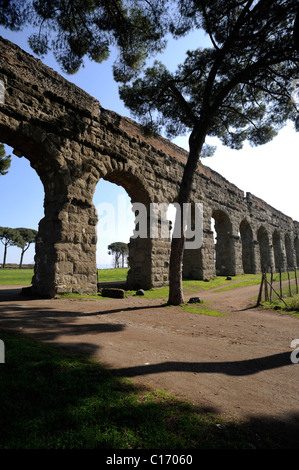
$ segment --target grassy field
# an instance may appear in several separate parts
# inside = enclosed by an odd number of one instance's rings
[[[237,283],[232,284],[232,281],[228,281],[225,277],[219,277],[208,282],[193,280],[183,280],[184,295],[189,296],[198,294],[198,292],[213,288],[225,289],[245,285],[260,284],[261,275],[247,275],[245,276],[237,276],[233,278]],[[33,270],[29,269],[5,269],[0,271],[0,284],[26,285],[30,285],[33,274]],[[119,268],[117,269],[106,269],[98,270],[98,282],[122,282],[126,280],[127,274],[129,268]],[[218,312],[211,309],[204,302],[190,305],[186,304],[182,306],[183,310],[191,313],[218,316],[222,315]],[[162,302],[167,302],[169,290],[168,286],[164,287],[145,291],[144,298],[155,299],[161,299]],[[77,294],[64,294],[63,297],[88,298],[101,298],[101,295],[88,296]],[[127,291],[127,296],[135,295],[135,291]]]
[[[236,289],[245,286],[256,285],[258,295],[258,287],[261,281],[261,274],[250,274],[248,275],[234,276],[232,280],[227,280],[226,276],[220,276],[208,282],[195,280],[183,280],[183,287],[185,296],[191,296],[212,288],[218,292],[230,289]],[[299,295],[296,295],[296,285],[294,282],[294,274],[292,271],[289,275],[292,282],[291,289],[292,296],[290,296],[290,288],[288,284],[283,287],[283,296],[285,302],[281,301],[274,293],[271,302],[263,302],[264,308],[273,308],[278,309],[289,314],[297,315],[299,311]],[[7,285],[30,285],[33,274],[33,269],[11,269],[0,269],[0,284]],[[126,280],[127,274],[129,268],[120,268],[118,269],[106,269],[98,270],[98,282],[122,282]],[[208,305],[201,303],[202,304],[184,305],[183,309],[191,313],[195,313],[209,315],[219,315],[221,314],[213,310],[209,309]],[[145,291],[145,298],[152,298],[160,299],[166,303],[168,296],[169,288],[166,286],[161,288]],[[282,281],[288,281],[288,272],[282,273]],[[65,294],[69,297],[86,298],[86,296],[71,294]],[[273,282],[279,282],[279,275],[275,274],[273,278]],[[127,291],[127,296],[135,295],[135,291]],[[92,297],[102,298],[98,295]],[[267,279],[270,280],[270,274]]]
[[[274,448],[278,445],[263,430],[259,431],[257,425],[241,424],[216,417],[204,410],[170,396],[162,391],[135,387],[130,380],[117,378],[99,364],[89,359],[67,353],[53,346],[45,345],[22,336],[0,331],[0,337],[5,343],[5,363],[0,366],[0,421],[0,449],[176,449],[239,449]]]
[[[221,288],[228,288],[237,287],[238,285],[259,284],[261,279],[261,275],[245,275],[241,276],[234,276],[233,281],[238,281],[237,285],[227,280],[225,276],[220,276],[208,282],[193,280],[183,280],[183,288],[189,292],[198,292],[198,290],[205,290],[218,287]],[[0,269],[0,284],[13,285],[30,285],[33,274],[33,269]],[[98,282],[115,282],[119,281],[121,282],[126,280],[127,274],[129,268],[120,268],[116,269],[104,269],[98,270]],[[145,294],[150,298],[162,298],[168,296],[168,286],[162,288],[149,290]]]
[[[261,301],[264,308],[269,308],[278,310],[282,313],[286,313],[298,317],[299,315],[299,286],[298,273],[292,272],[285,272],[281,273],[281,284],[280,281],[280,274],[276,273],[272,279],[270,274],[267,274],[267,279],[268,283],[266,283],[267,288],[267,292],[266,294],[264,286],[263,289]],[[269,286],[273,284],[274,290]]]
[[[129,268],[119,268],[117,269],[99,269],[98,272],[98,282],[102,282],[126,281],[127,275]]]
[[[33,269],[22,269],[7,268],[3,269],[0,269],[0,284],[13,285],[30,285],[34,271]],[[117,269],[104,269],[98,270],[98,278],[99,282],[122,281],[126,280],[128,268],[121,268]]]
[[[0,269],[0,284],[9,285],[30,285],[34,273],[33,269],[13,269],[7,268],[9,269]]]

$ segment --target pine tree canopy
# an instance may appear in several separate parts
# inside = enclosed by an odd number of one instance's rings
[[[119,55],[116,61],[119,73],[128,74],[142,64],[149,55],[162,49],[165,44],[164,37],[164,29],[167,13],[164,7],[164,1],[158,0],[67,0],[0,0],[0,23],[9,29],[17,31],[28,25],[36,27],[36,31],[29,36],[29,43],[35,54],[43,56],[51,49],[64,72],[75,74],[84,63],[84,57],[100,63],[108,58],[114,47],[118,50]]]
[[[178,66],[175,73],[170,73],[163,63],[156,61],[152,67],[146,69],[141,76],[122,85],[120,96],[138,119],[148,128],[160,133],[164,131],[169,138],[190,132],[194,138],[199,129],[204,129],[207,135],[219,137],[223,144],[235,149],[240,149],[246,139],[253,145],[259,145],[271,141],[288,119],[296,121],[298,114],[292,95],[292,84],[299,75],[298,66],[299,62],[298,51],[295,46],[294,24],[298,8],[297,0],[250,0],[244,1],[228,0],[187,0],[176,2],[177,6],[176,15],[172,16],[170,30],[176,38],[196,28],[202,28],[210,39],[211,47],[202,49],[198,43],[193,50],[187,51],[185,61]]]
[[[11,164],[11,157],[6,155],[5,148],[3,144],[0,144],[0,175],[6,175]]]

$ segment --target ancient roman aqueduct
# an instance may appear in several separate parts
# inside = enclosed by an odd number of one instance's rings
[[[140,126],[134,122],[102,108],[99,102],[9,41],[0,38],[0,82],[5,94],[0,103],[0,141],[14,148],[14,155],[26,157],[41,179],[45,190],[44,217],[40,222],[36,244],[35,271],[31,288],[35,294],[50,296],[63,292],[95,293],[97,289],[96,264],[97,216],[93,202],[95,187],[101,178],[123,186],[131,198],[132,203],[140,202],[148,207],[150,203],[175,202],[187,153],[163,138],[149,138],[144,135]],[[299,265],[299,224],[250,193],[246,194],[215,172],[200,163],[192,196],[194,202],[203,203],[203,243],[200,249],[185,250],[183,269],[186,277],[196,279],[212,278],[215,274],[232,275],[260,272],[263,266],[283,269]],[[149,288],[167,284],[170,241],[162,238],[136,238],[130,242],[130,269],[127,281],[130,288]],[[216,255],[211,221],[213,217],[217,234]]]

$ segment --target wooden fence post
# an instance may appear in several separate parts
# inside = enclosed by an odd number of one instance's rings
[[[268,290],[268,283],[267,276],[267,272],[266,268],[264,273],[265,283],[265,301],[267,302],[269,301]]]
[[[270,303],[272,300],[272,292],[273,276],[273,270],[271,265],[271,278],[270,283],[271,281],[270,290]]]

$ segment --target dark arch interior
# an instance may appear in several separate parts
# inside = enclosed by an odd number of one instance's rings
[[[288,268],[294,269],[294,266],[293,249],[290,236],[287,233],[285,236],[285,241],[286,259]]]
[[[257,234],[257,238],[259,243],[260,255],[260,261],[261,265],[260,267],[263,272],[266,268],[266,270],[271,266],[270,251],[270,246],[269,239],[267,231],[262,225],[258,230]]]
[[[272,239],[274,254],[275,269],[278,271],[279,269],[283,269],[284,265],[283,264],[283,255],[281,243],[281,238],[280,234],[276,229],[273,234]]]
[[[255,273],[254,256],[253,233],[250,224],[245,218],[240,225],[240,233],[242,245],[242,258],[243,268],[244,274],[251,274]]]
[[[235,258],[233,242],[232,235],[232,227],[231,222],[228,215],[224,211],[220,210],[213,210],[212,217],[215,222],[216,241],[215,245],[216,263],[216,274],[221,276],[234,275],[235,269]]]

